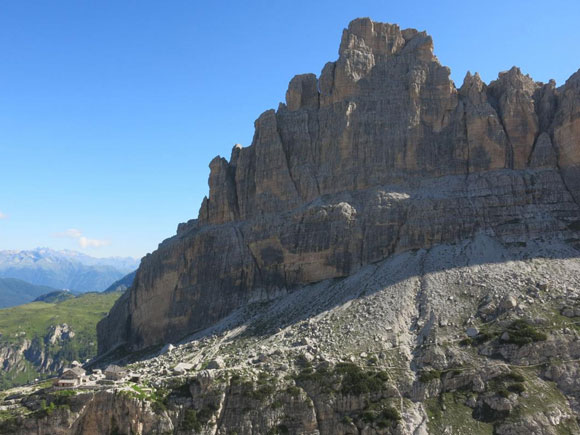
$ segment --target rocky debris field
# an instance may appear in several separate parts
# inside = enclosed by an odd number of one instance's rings
[[[113,423],[121,433],[179,433],[246,434],[269,433],[331,434],[372,433],[429,434],[449,433],[544,434],[578,433],[580,412],[580,316],[580,261],[578,250],[559,240],[538,240],[510,246],[482,234],[468,241],[398,254],[376,264],[367,265],[348,278],[324,281],[242,307],[214,326],[179,342],[123,359],[139,380],[107,386],[92,392],[74,391],[63,400],[63,393],[44,390],[1,402],[6,416],[2,427],[26,433],[41,417],[43,426],[57,433],[82,433],[96,423],[111,430]],[[121,408],[110,421],[103,421],[105,409]]]

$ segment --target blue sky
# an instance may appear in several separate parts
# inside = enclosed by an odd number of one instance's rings
[[[433,36],[437,58],[452,69],[452,77],[459,86],[467,70],[478,71],[486,82],[494,79],[498,72],[516,65],[540,82],[555,78],[559,86],[580,67],[580,2],[576,1],[384,1],[233,1],[57,0],[18,0],[0,2],[0,249],[26,249],[42,246],[80,250],[96,256],[125,255],[140,256],[155,249],[158,243],[174,234],[177,224],[197,216],[202,197],[207,193],[208,162],[217,154],[228,157],[234,143],[250,145],[254,121],[262,111],[277,107],[293,74],[320,71],[325,62],[336,59],[341,33],[351,19],[362,16],[428,31]]]

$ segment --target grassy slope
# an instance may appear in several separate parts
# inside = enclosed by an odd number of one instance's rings
[[[45,335],[51,325],[66,323],[77,333],[95,333],[95,325],[101,318],[105,316],[121,293],[117,292],[108,294],[90,293],[58,303],[35,302],[19,306],[0,310],[0,342],[13,341],[12,335],[25,331],[27,336]]]
[[[35,342],[38,347],[42,348],[54,358],[67,362],[77,359],[82,360],[90,358],[96,354],[97,347],[96,340],[96,323],[107,314],[113,304],[122,292],[116,292],[107,294],[95,293],[88,293],[75,298],[56,303],[35,302],[15,307],[0,310],[0,347],[5,347],[22,343],[25,339]],[[28,362],[17,371],[0,371],[0,388],[6,388],[16,383],[22,383],[40,376],[34,366]],[[52,326],[64,323],[68,324],[76,335],[68,342],[51,345],[44,342],[44,338]]]

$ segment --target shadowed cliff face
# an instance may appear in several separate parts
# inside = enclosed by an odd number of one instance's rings
[[[136,349],[180,338],[217,321],[250,300],[268,298],[304,284],[352,274],[366,264],[378,261],[393,253],[457,241],[484,232],[507,244],[548,236],[576,242],[580,219],[580,73],[573,75],[563,87],[535,82],[514,67],[486,86],[477,75],[468,74],[458,91],[449,77],[449,69],[440,65],[433,53],[432,39],[423,32],[358,18],[344,31],[337,61],[325,65],[319,78],[310,73],[292,78],[283,105],[260,115],[251,147],[234,147],[229,162],[217,156],[210,164],[210,195],[202,203],[198,219],[180,225],[176,236],[163,242],[156,252],[144,258],[133,286],[98,326],[100,353],[122,344]]]

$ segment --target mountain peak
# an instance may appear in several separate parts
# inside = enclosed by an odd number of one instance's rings
[[[500,74],[497,80],[485,86],[478,74],[468,74],[459,92],[450,78],[449,68],[441,65],[433,54],[433,41],[427,33],[362,18],[352,21],[341,37],[338,60],[326,63],[319,77],[314,74],[299,74],[289,82],[285,104],[262,113],[255,122],[255,133],[251,146],[233,148],[230,160],[216,158],[210,163],[209,196],[202,201],[198,218],[179,225],[177,236],[162,243],[158,250],[144,259],[127,297],[121,299],[100,326],[101,352],[123,343],[137,349],[174,339],[180,334],[206,327],[249,301],[270,297],[310,283],[350,276],[365,265],[385,259],[394,253],[429,248],[442,243],[455,243],[482,233],[495,235],[501,244],[543,237],[578,239],[569,222],[578,218],[580,194],[580,152],[578,147],[580,108],[580,93],[571,83],[563,90],[536,82],[516,68]]]
[[[100,291],[106,289],[110,284],[136,269],[139,264],[138,260],[128,257],[96,258],[77,251],[67,250],[56,250],[49,248],[42,247],[31,250],[25,250],[21,251],[11,250],[0,251],[0,277],[18,278],[36,285],[45,285],[56,288],[68,288],[74,291],[82,292],[89,291]]]

